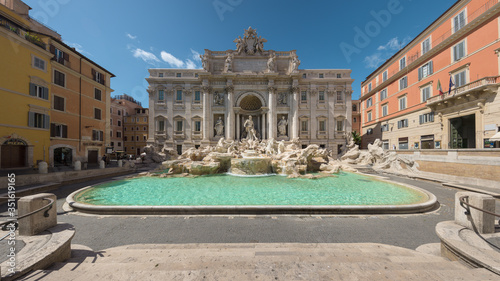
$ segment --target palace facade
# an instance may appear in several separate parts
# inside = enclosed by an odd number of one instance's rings
[[[248,28],[245,32],[243,38],[239,37],[235,40],[237,50],[217,51],[206,50],[201,57],[204,69],[149,69],[149,117],[150,122],[148,144],[153,144],[160,148],[165,146],[175,149],[180,153],[190,148],[216,144],[223,137],[227,140],[241,140],[248,137],[243,123],[251,116],[257,138],[290,141],[297,137],[303,146],[314,144],[331,149],[336,153],[346,142],[346,133],[351,132],[351,97],[353,80],[350,76],[351,70],[343,69],[299,69],[300,61],[295,51],[282,51],[264,50],[264,43],[268,41],[257,35],[256,29]]]

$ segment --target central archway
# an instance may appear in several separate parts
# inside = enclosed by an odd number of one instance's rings
[[[253,111],[261,109],[262,105],[262,104],[261,100],[257,97],[253,95],[248,95],[243,98],[240,103],[240,108],[244,110]]]

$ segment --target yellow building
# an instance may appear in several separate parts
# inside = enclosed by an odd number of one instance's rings
[[[0,71],[0,96],[2,100],[2,110],[0,110],[0,143],[1,147],[0,168],[10,168],[35,167],[39,161],[47,161],[49,157],[50,136],[51,80],[51,67],[50,60],[52,56],[47,50],[46,44],[50,36],[55,38],[60,37],[57,33],[36,23],[27,16],[30,8],[21,1],[0,2],[0,60],[2,64]]]
[[[133,155],[138,156],[144,152],[144,148],[147,144],[149,123],[148,121],[149,115],[149,109],[143,108],[136,108],[134,114],[124,117],[124,143],[125,153],[128,155]]]
[[[20,0],[0,0],[0,61],[3,65],[0,69],[0,95],[3,107],[0,111],[0,169],[36,167],[39,161],[47,162],[50,166],[65,165],[71,166],[76,160],[96,164],[110,144],[110,95],[113,90],[110,87],[110,80],[114,75],[63,42],[60,35],[56,32],[29,17],[30,7]]]

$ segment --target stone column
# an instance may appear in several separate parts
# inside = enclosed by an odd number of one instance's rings
[[[236,111],[236,137],[239,142],[240,136],[240,125],[241,123],[239,111]]]
[[[276,124],[275,115],[276,117],[276,98],[275,96],[276,88],[270,84],[269,88],[268,86],[269,96],[269,107],[268,120],[269,124],[268,131],[268,138],[275,138],[276,140],[276,134],[275,132],[277,131]]]
[[[233,140],[235,134],[234,129],[234,107],[233,109],[234,103],[234,89],[233,85],[228,83],[227,87],[226,85],[227,97],[228,101],[226,107],[226,113],[227,111],[226,118],[226,139],[229,140]]]
[[[155,124],[155,100],[156,102],[155,95],[156,91],[152,89],[148,89],[147,91],[149,95],[149,120],[148,137],[147,144],[150,145],[155,145],[155,130],[156,126],[150,124]],[[121,133],[124,134],[124,132]]]
[[[298,138],[299,136],[299,105],[298,107],[299,99],[299,95],[300,89],[298,86],[294,86],[293,88],[292,86],[292,112],[293,116],[292,119],[291,134],[291,138]]]
[[[209,125],[210,123],[210,119],[211,111],[209,95],[211,88],[208,86],[204,86],[202,87],[203,93],[203,142],[209,142],[210,138],[210,133],[212,129]]]
[[[261,117],[262,121],[262,139],[269,139],[269,137],[266,137],[266,120],[265,116],[266,114],[267,113],[263,112]]]

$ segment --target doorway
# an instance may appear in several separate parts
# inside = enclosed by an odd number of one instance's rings
[[[62,148],[58,148],[54,149],[54,166],[68,166],[72,165],[72,156],[73,150],[69,148],[63,147]]]
[[[475,139],[475,116],[473,113],[472,115],[464,116],[456,118],[450,119],[450,142],[449,146],[451,149],[470,148],[476,148]]]
[[[98,164],[99,155],[98,154],[98,150],[89,150],[88,153],[88,163],[91,164]]]
[[[27,149],[28,147],[24,141],[20,140],[13,139],[5,142],[1,147],[1,168],[18,168],[27,167]]]

